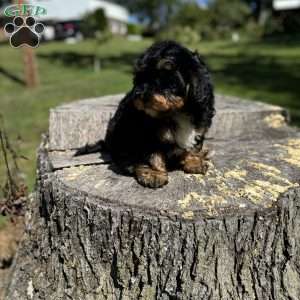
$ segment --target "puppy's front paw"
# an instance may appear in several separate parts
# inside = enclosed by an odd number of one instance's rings
[[[182,160],[181,161],[182,169],[183,169],[185,173],[194,174],[201,174],[205,175],[207,173],[209,165],[209,156],[208,158],[209,151],[207,150],[203,150],[199,152],[194,152],[186,153]]]
[[[142,165],[144,166],[140,166],[136,167],[136,178],[138,182],[142,185],[146,187],[153,188],[158,188],[162,187],[168,183],[168,176],[167,172],[154,170],[149,167],[150,166]]]

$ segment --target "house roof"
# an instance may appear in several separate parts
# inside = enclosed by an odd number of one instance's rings
[[[98,8],[103,8],[107,17],[111,19],[118,20],[124,22],[128,22],[129,18],[129,13],[127,9],[121,6],[107,1],[97,0],[63,0],[29,0],[28,3],[41,6],[47,8],[47,15],[39,18],[42,20],[56,20],[61,21],[74,20],[78,20],[82,18],[82,16]]]
[[[299,9],[300,7],[300,0],[274,0],[273,2],[273,6],[275,10],[282,10]]]

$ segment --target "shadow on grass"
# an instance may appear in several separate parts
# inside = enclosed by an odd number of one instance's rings
[[[12,73],[1,67],[0,68],[0,76],[2,75],[11,80],[21,85],[25,85],[25,81]]]
[[[73,51],[69,51],[65,52],[56,51],[49,54],[39,54],[38,57],[49,60],[49,61],[59,63],[69,67],[84,68],[89,68],[93,67],[95,59],[99,59],[101,63],[102,67],[106,68],[111,67],[117,68],[118,66],[123,65],[133,66],[134,63],[139,54],[130,52],[122,54],[118,56],[106,56],[108,55],[99,56],[91,54],[84,54]]]
[[[295,34],[288,34],[284,33],[286,34],[280,34],[272,36],[265,37],[263,40],[255,42],[258,44],[264,43],[264,44],[277,46],[278,45],[293,47],[299,47],[300,43],[300,35],[299,33]]]
[[[299,72],[300,66],[300,61],[296,61],[293,57],[278,57],[250,54],[239,54],[241,53],[223,55],[218,53],[212,53],[205,57],[211,67],[215,80],[233,91],[235,86],[246,92],[250,91],[252,95],[255,93],[255,99],[264,101],[283,106],[289,109],[294,123],[300,126],[300,103],[299,99],[300,95],[300,76]],[[47,54],[39,54],[40,58],[48,60],[51,62],[60,63],[67,67],[82,68],[92,68],[94,63],[95,56],[91,54],[85,54],[72,51],[58,51]],[[96,57],[101,61],[102,68],[112,68],[117,69],[123,66],[127,66],[131,69],[139,53],[125,52],[118,56],[106,55]],[[287,99],[280,98],[280,96],[276,97],[276,94],[283,95],[287,95]],[[270,99],[263,98],[267,91],[270,95]]]
[[[230,56],[213,54],[207,56],[207,60],[211,66],[216,81],[221,83],[229,87],[238,87],[243,90],[248,91],[255,91],[257,100],[267,101],[279,105],[286,107],[290,110],[294,123],[300,125],[300,76],[299,72],[300,66],[300,61],[296,61],[292,58],[286,58],[282,61],[273,57],[257,55],[238,55]],[[267,93],[271,95],[271,99],[262,99],[260,95]],[[283,94],[287,95],[287,99],[282,98]]]
[[[8,41],[7,40],[3,40],[1,41],[0,42],[0,46],[7,46],[8,45]]]

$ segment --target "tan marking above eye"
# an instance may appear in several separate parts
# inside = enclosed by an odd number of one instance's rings
[[[140,99],[135,99],[134,102],[134,106],[139,110],[144,110],[144,104],[142,100]]]

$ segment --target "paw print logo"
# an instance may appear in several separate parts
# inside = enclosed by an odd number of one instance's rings
[[[31,16],[24,18],[19,16],[14,18],[13,23],[7,23],[4,29],[10,39],[10,43],[12,47],[17,48],[21,47],[26,45],[30,47],[35,48],[39,46],[40,38],[44,30],[44,25],[41,23],[37,23],[35,19]]]

